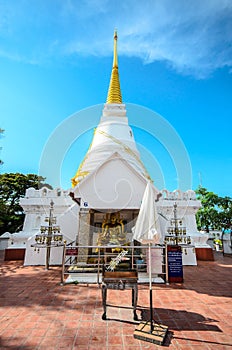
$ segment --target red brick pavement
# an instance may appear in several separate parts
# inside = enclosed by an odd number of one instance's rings
[[[200,349],[232,349],[232,304],[231,300],[232,292],[232,284],[231,275],[232,259],[228,257],[223,257],[221,253],[215,253],[215,262],[199,262],[197,266],[184,267],[184,284],[153,285],[153,295],[154,317],[157,323],[166,325],[170,328],[164,344],[160,346],[134,339],[133,333],[136,326],[130,304],[131,300],[131,291],[108,291],[108,301],[111,305],[107,311],[107,321],[100,320],[102,315],[101,292],[97,285],[60,285],[60,267],[52,267],[50,271],[45,271],[43,267],[23,267],[22,262],[1,262],[0,293],[0,349],[36,349],[40,350],[59,349],[95,349],[109,350],[124,349],[129,350],[170,348],[171,349]],[[139,319],[148,319],[149,293],[147,285],[139,285]]]

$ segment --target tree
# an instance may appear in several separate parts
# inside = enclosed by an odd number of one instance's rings
[[[231,228],[232,224],[232,198],[231,198],[227,196],[220,199],[220,203],[218,205],[220,210],[219,214],[219,218],[221,223],[222,228]]]
[[[44,186],[51,188],[53,188],[49,185],[44,183],[45,178],[34,174],[29,174],[25,175],[20,173],[6,173],[0,175],[0,231],[0,235],[6,232],[15,232],[22,226],[24,218],[23,210],[19,203],[20,198],[24,196],[27,188],[34,187],[36,190]]]
[[[4,130],[0,128],[0,139],[1,137],[1,136],[4,132]],[[3,163],[3,162],[0,158],[0,165],[4,164]],[[0,147],[0,151],[2,148],[3,147]]]
[[[198,229],[204,229],[208,233],[210,229],[214,230],[217,229],[219,230],[230,227],[232,224],[232,198],[228,197],[221,197],[214,193],[207,190],[206,188],[199,186],[196,191],[197,197],[202,203],[202,208],[199,209],[196,215]]]

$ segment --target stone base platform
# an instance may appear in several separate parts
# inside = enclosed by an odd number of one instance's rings
[[[163,345],[164,340],[166,335],[168,331],[168,327],[164,325],[155,324],[154,323],[152,333],[151,330],[151,323],[149,322],[141,322],[135,330],[134,333],[134,338],[145,341],[150,342],[154,344]]]
[[[207,246],[206,248],[202,247],[203,248],[195,248],[196,252],[196,254],[197,260],[206,261],[214,261],[214,257],[212,248],[210,247],[208,248]]]
[[[5,261],[16,260],[24,260],[25,254],[25,249],[21,248],[9,248],[5,249],[5,254],[4,259]]]

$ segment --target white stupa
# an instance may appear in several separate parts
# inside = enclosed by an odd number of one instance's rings
[[[126,115],[126,106],[123,104],[119,78],[117,52],[117,33],[115,30],[114,39],[114,53],[112,73],[108,92],[107,101],[104,107],[101,119],[99,124],[95,130],[93,139],[88,152],[87,153],[76,174],[72,180],[73,186],[75,186],[84,178],[91,173],[108,158],[117,152],[124,159],[140,174],[144,177],[149,178],[149,176],[141,160],[137,149],[132,130],[128,124],[128,119]]]
[[[148,180],[151,180],[147,171],[141,160],[140,155],[137,149],[132,130],[128,123],[125,104],[123,104],[119,78],[117,51],[117,31],[114,35],[114,48],[113,65],[107,100],[104,106],[100,121],[94,133],[92,142],[87,153],[72,180],[72,189],[67,191],[59,190],[48,191],[40,190],[27,190],[26,196],[22,199],[21,204],[25,210],[26,215],[23,229],[20,233],[21,241],[20,249],[26,249],[25,264],[29,265],[44,264],[44,256],[37,254],[36,259],[31,247],[34,241],[35,236],[47,213],[51,194],[57,220],[67,241],[75,240],[79,245],[96,245],[102,225],[106,220],[109,213],[115,213],[125,226],[128,241],[132,241],[132,230],[139,212],[143,196]],[[172,192],[165,190],[159,190],[153,185],[154,196],[159,216],[159,228],[161,232],[161,244],[167,232],[173,217],[173,207],[176,202],[178,214],[181,218],[186,235],[191,237],[191,247],[186,246],[183,256],[184,264],[196,265],[196,251],[202,251],[210,248],[206,243],[208,237],[197,231],[195,215],[201,204],[196,198],[194,191],[183,192],[179,190]],[[61,263],[61,255],[58,250],[51,263]],[[17,241],[11,239],[7,249],[17,249]]]

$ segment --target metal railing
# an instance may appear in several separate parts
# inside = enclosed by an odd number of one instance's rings
[[[148,252],[148,245],[134,246],[87,246],[75,245],[73,242],[69,244],[64,243],[61,274],[61,284],[65,284],[65,277],[71,274],[84,274],[88,273],[95,274],[97,283],[100,284],[101,277],[103,268],[113,271],[116,270],[121,270],[136,269],[141,277],[148,277],[149,266],[151,266],[152,275],[155,276],[159,276],[164,279],[164,283],[168,283],[168,275],[167,252],[166,245],[151,246],[151,265],[149,263]]]

